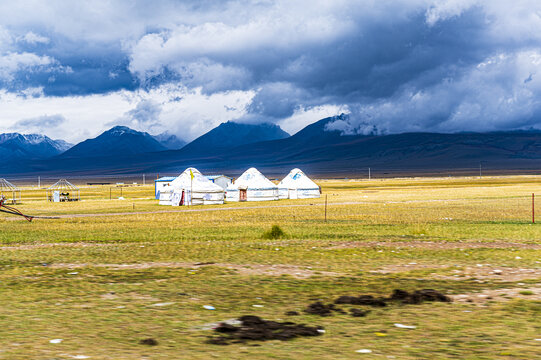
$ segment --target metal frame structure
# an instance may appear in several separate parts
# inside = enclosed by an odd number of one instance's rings
[[[58,200],[59,202],[76,201],[80,200],[80,189],[65,179],[60,179],[60,180],[48,188],[46,190],[47,200],[53,202],[55,193],[57,190],[59,193]]]
[[[3,178],[0,178],[0,199],[1,197],[5,198],[5,203],[9,203],[16,204],[16,203],[21,201],[21,191],[18,187],[11,183],[7,180]]]

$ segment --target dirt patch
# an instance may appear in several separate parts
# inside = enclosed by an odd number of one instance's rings
[[[508,282],[512,282],[532,279],[541,278],[541,268],[515,268],[501,267],[479,264],[479,266],[471,267],[465,267],[461,270],[453,270],[454,275],[447,275],[435,274],[431,276],[434,278],[448,280],[462,280],[465,278],[474,278],[480,280],[498,280]]]
[[[326,271],[317,271],[294,265],[287,265],[283,264],[269,265],[255,264],[247,265],[225,264],[221,264],[227,268],[236,270],[240,273],[246,275],[268,275],[275,276],[288,275],[302,279],[317,275],[322,276],[342,276],[339,273]]]
[[[210,337],[207,341],[207,343],[218,345],[227,345],[235,343],[245,343],[249,341],[259,341],[278,340],[285,341],[300,337],[309,337],[320,336],[323,332],[323,328],[308,326],[291,322],[279,322],[264,320],[257,316],[247,315],[239,318],[240,326],[230,325],[232,324],[222,323],[214,330],[222,335],[214,337]]]
[[[111,293],[101,294],[100,297],[101,299],[106,300],[113,300],[118,298],[118,296],[113,292],[109,292]]]
[[[345,315],[345,311],[336,307],[334,304],[330,304],[326,305],[321,302],[318,301],[309,305],[304,311],[305,312],[309,314],[323,316],[330,316],[333,312],[337,312]]]
[[[102,243],[90,243],[78,242],[76,243],[47,243],[29,244],[13,245],[1,246],[0,250],[30,250],[42,248],[61,247],[74,247],[78,248],[91,247],[114,246],[118,246],[118,244]]]
[[[368,313],[372,312],[369,310],[365,310],[354,308],[353,307],[350,311],[351,316],[356,317],[365,317]]]
[[[392,295],[387,299],[390,301],[400,301],[404,304],[419,304],[425,302],[452,302],[452,299],[446,295],[433,289],[429,289],[417,290],[411,293],[403,290],[395,289]]]
[[[432,289],[428,289],[416,290],[412,292],[404,291],[406,290],[395,289],[391,295],[387,298],[383,297],[376,298],[372,295],[348,296],[342,296],[335,300],[335,304],[366,305],[376,307],[384,307],[391,302],[400,302],[404,304],[419,304],[425,302],[452,302],[451,298],[442,293]]]
[[[435,273],[428,276],[431,278],[450,280],[462,280],[470,278],[474,278],[480,280],[499,280],[509,282],[531,279],[541,278],[541,268],[518,268],[500,267],[489,264],[478,264],[475,266],[466,266],[462,268],[453,270],[453,266],[445,265],[422,264],[410,263],[411,264],[390,265],[384,266],[377,270],[370,271],[370,273],[386,274],[408,272],[418,270],[434,270],[449,269],[452,274],[439,274]]]
[[[131,293],[127,294],[131,299],[136,300],[140,300],[148,302],[159,302],[160,300],[160,299],[153,297],[149,295],[136,293]]]
[[[410,292],[398,289],[395,289],[390,297],[375,297],[371,295],[349,296],[341,296],[334,301],[334,304],[325,304],[319,301],[309,305],[304,311],[309,314],[324,316],[330,316],[335,312],[345,314],[346,312],[341,309],[336,307],[335,304],[362,305],[376,307],[384,307],[391,303],[414,304],[420,304],[424,302],[452,302],[451,298],[438,291],[431,289],[416,290],[410,293]],[[350,314],[355,317],[364,317],[371,311],[366,311],[354,308],[350,310]]]
[[[380,267],[376,270],[369,271],[370,273],[379,274],[388,274],[405,272],[417,270],[424,270],[435,269],[433,270],[450,268],[450,265],[421,264],[413,263],[403,264],[388,265]]]
[[[86,267],[96,267],[109,268],[115,270],[142,269],[157,268],[183,268],[196,269],[208,266],[214,266],[234,270],[243,275],[259,275],[276,276],[289,275],[296,278],[303,279],[316,275],[325,276],[338,276],[342,275],[334,272],[312,270],[302,266],[279,264],[270,265],[258,264],[247,264],[243,265],[239,264],[204,262],[195,263],[181,262],[150,262],[146,263],[126,264],[101,264],[79,263],[58,263],[50,264],[50,268],[61,268],[72,269]]]
[[[139,341],[139,344],[143,345],[154,346],[158,345],[158,341],[152,338],[147,338]]]
[[[541,249],[541,244],[540,244],[505,242],[481,242],[477,241],[455,242],[445,242],[423,241],[414,240],[416,241],[374,241],[364,242],[358,241],[338,242],[334,242],[326,249],[343,249],[356,248],[377,247],[408,248],[414,248],[432,250],[474,249],[480,248],[501,249],[510,249],[514,248],[519,249],[532,249],[536,250]]]
[[[335,300],[336,305],[337,304],[363,305],[378,307],[385,307],[387,304],[387,299],[383,298],[376,298],[371,295],[361,295],[357,297],[353,296],[342,296]]]
[[[460,303],[466,303],[483,304],[490,301],[495,301],[499,302],[508,301],[514,299],[536,300],[537,301],[541,300],[541,287],[531,287],[529,288],[519,288],[497,289],[486,290],[476,293],[461,294],[457,295],[452,295],[453,300]]]

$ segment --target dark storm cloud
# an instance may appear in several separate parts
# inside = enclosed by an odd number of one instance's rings
[[[19,91],[29,87],[42,87],[45,95],[57,96],[80,95],[103,93],[120,89],[136,89],[138,80],[127,70],[128,60],[126,54],[122,51],[120,43],[114,44],[89,44],[82,41],[70,39],[62,35],[55,34],[50,38],[51,34],[30,31],[23,35],[11,34],[11,43],[8,51],[0,55],[0,85],[11,91]]]
[[[539,95],[538,87],[530,81],[529,72],[523,75],[524,67],[535,71],[539,66],[534,59],[541,43],[533,29],[540,29],[540,6],[531,0],[518,2],[450,0],[444,1],[338,2],[332,5],[321,3],[303,8],[296,2],[289,6],[279,2],[269,2],[266,10],[242,21],[205,22],[197,25],[173,27],[166,31],[143,36],[131,49],[130,70],[144,82],[167,69],[177,73],[183,81],[191,87],[201,86],[204,92],[211,93],[228,89],[255,90],[256,94],[243,119],[247,121],[266,121],[287,118],[297,109],[329,104],[347,105],[352,113],[349,119],[351,128],[375,125],[383,131],[431,130],[452,131],[473,129],[484,130],[535,125],[538,105],[533,103],[534,94]],[[500,103],[490,98],[498,93]],[[523,77],[519,85],[515,77]],[[482,68],[485,61],[490,63],[488,67]],[[520,88],[528,83],[529,89]]]
[[[121,89],[152,89],[168,83],[180,84],[189,89],[201,89],[202,97],[237,90],[255,94],[239,120],[253,122],[263,121],[282,122],[293,114],[326,106],[348,108],[351,116],[331,126],[355,133],[377,132],[489,130],[532,127],[539,127],[541,82],[541,4],[532,0],[492,0],[294,1],[237,1],[200,1],[116,2],[103,3],[99,9],[84,3],[53,1],[46,6],[23,1],[11,6],[0,6],[0,54],[0,81],[3,88],[16,91],[29,87],[42,87],[45,95],[63,96],[105,93]],[[133,115],[125,114],[123,119],[140,123]]]

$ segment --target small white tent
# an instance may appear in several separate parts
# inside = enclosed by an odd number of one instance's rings
[[[279,199],[285,199],[320,198],[320,187],[315,183],[299,169],[295,168],[278,184],[279,192]]]
[[[241,176],[226,188],[227,195],[226,196],[227,201],[259,201],[278,200],[278,187],[268,179],[255,168],[250,168],[244,172]]]
[[[223,204],[225,192],[221,187],[213,183],[204,176],[195,168],[188,168],[181,174],[171,182],[170,191],[160,193],[160,204],[176,206],[187,205],[200,205]]]

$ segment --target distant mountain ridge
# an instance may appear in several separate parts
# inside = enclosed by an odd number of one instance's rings
[[[164,132],[153,136],[157,141],[165,147],[170,150],[178,150],[185,146],[186,142],[180,139],[175,135],[170,133],[167,131]]]
[[[245,124],[228,121],[220,125],[194,140],[182,149],[182,153],[194,153],[200,155],[212,155],[238,146],[265,141],[283,139],[290,136],[287,132],[283,131],[278,125],[265,123],[261,124]]]
[[[0,158],[4,161],[9,162],[21,159],[43,159],[58,155],[69,149],[73,145],[62,140],[53,140],[44,135],[34,134],[4,133],[0,135]]]
[[[61,158],[83,158],[107,156],[121,156],[161,151],[168,150],[165,146],[161,144],[152,136],[147,133],[134,130],[124,126],[116,126],[99,135],[95,138],[89,139],[79,143],[60,155]]]
[[[326,130],[328,124],[335,121],[340,117],[335,116],[320,120],[307,126],[289,138],[270,142],[261,142],[249,147],[243,146],[234,149],[226,155],[240,163],[258,163],[262,166],[272,167],[276,164],[291,164],[308,165],[323,172],[334,171],[352,172],[364,167],[377,166],[383,168],[401,168],[405,169],[473,167],[478,166],[480,162],[488,162],[501,167],[514,167],[527,163],[531,166],[541,166],[541,131],[516,131],[481,133],[455,133],[451,134],[431,133],[407,133],[384,135],[342,135],[339,130],[330,131]]]
[[[484,169],[527,169],[538,171],[541,167],[541,131],[514,131],[483,133],[408,133],[385,135],[374,135],[345,134],[336,127],[327,125],[343,118],[336,116],[323,119],[307,126],[292,136],[286,136],[279,127],[267,126],[257,126],[256,134],[252,136],[253,125],[224,123],[180,149],[163,151],[164,147],[149,135],[123,127],[116,127],[93,139],[81,143],[65,153],[68,154],[89,141],[95,146],[84,150],[82,156],[95,155],[91,161],[80,161],[80,157],[63,155],[50,159],[21,161],[15,166],[0,166],[2,172],[25,174],[34,172],[66,174],[72,173],[83,174],[180,172],[190,165],[202,170],[235,175],[252,166],[271,174],[287,173],[291,168],[298,167],[309,173],[324,176],[348,175],[366,171],[368,167],[398,172],[402,174],[424,172],[432,168],[444,173],[456,169],[476,169],[481,162]],[[260,138],[257,134],[262,129],[271,129],[271,137],[281,138],[252,142],[248,142]],[[126,138],[130,140],[128,150],[121,145]],[[141,145],[150,138],[151,147]],[[104,135],[107,141],[95,143]]]

